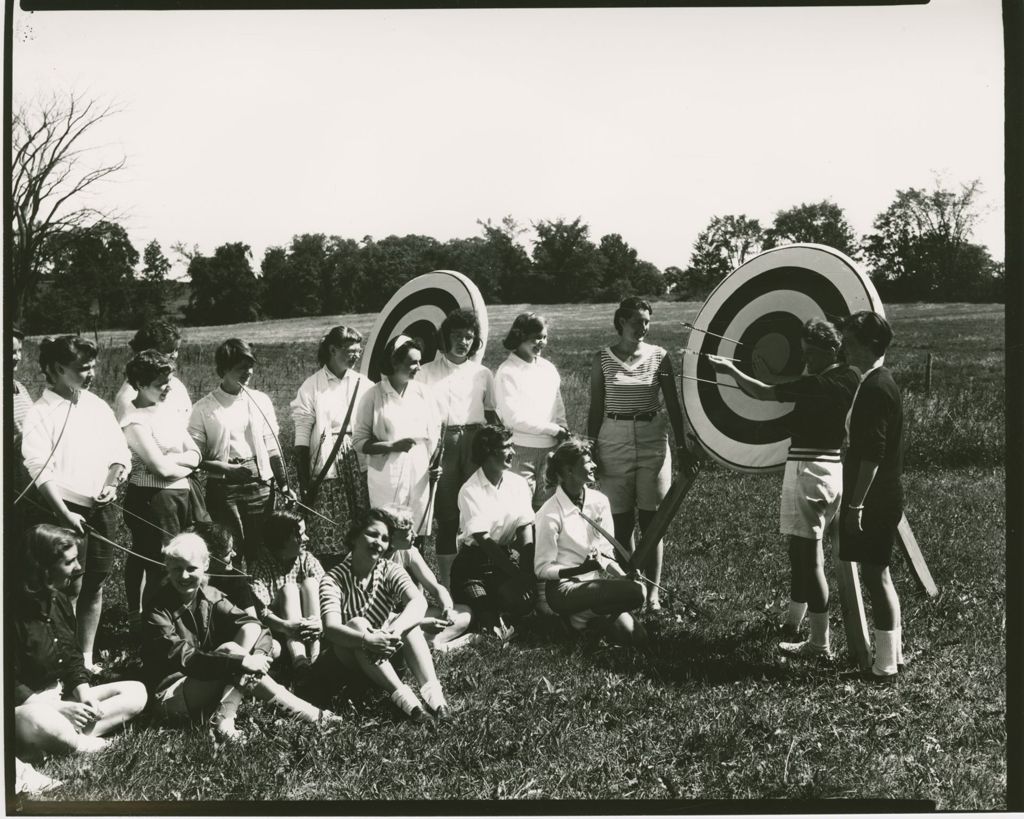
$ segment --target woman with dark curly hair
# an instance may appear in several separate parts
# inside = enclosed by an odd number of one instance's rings
[[[399,651],[420,686],[419,692],[430,712],[439,718],[448,717],[448,706],[435,670],[428,645],[421,628],[427,609],[427,600],[407,572],[386,557],[390,548],[389,515],[375,508],[356,519],[345,537],[350,551],[342,561],[321,579],[320,598],[325,640],[331,647],[332,655],[345,669],[361,672],[374,684],[389,694],[392,702],[414,721],[424,720],[427,715],[417,694],[398,677],[389,659]]]
[[[554,365],[541,356],[548,342],[548,322],[543,316],[529,312],[518,315],[502,344],[510,353],[497,369],[495,376],[495,390],[497,411],[503,425],[512,430],[515,453],[511,469],[529,482],[533,496],[533,505],[536,510],[551,493],[545,483],[545,471],[548,453],[568,435],[565,408],[561,391],[561,378]]]
[[[547,469],[548,480],[557,487],[553,495],[538,511],[535,520],[536,537],[535,568],[537,577],[546,581],[546,597],[551,608],[566,619],[570,627],[576,630],[595,629],[610,641],[623,644],[641,644],[646,642],[646,632],[630,613],[644,605],[644,590],[639,581],[627,578],[616,560],[613,548],[591,521],[608,532],[614,525],[607,497],[592,487],[595,466],[590,454],[590,444],[583,439],[573,436],[559,445],[551,455]]]
[[[444,586],[450,587],[451,566],[456,556],[459,513],[458,494],[461,486],[475,470],[471,455],[473,440],[483,424],[496,419],[493,379],[491,371],[473,359],[482,345],[480,321],[475,312],[460,308],[450,312],[442,323],[439,332],[440,345],[434,360],[422,366],[418,379],[429,391],[437,405],[438,415],[445,432],[443,444],[442,473],[436,488],[434,511],[438,526],[436,545],[439,578]]]
[[[154,350],[167,356],[177,366],[181,337],[180,333],[174,325],[163,319],[156,319],[149,322],[137,331],[128,344],[135,355],[149,349]],[[163,404],[184,416],[185,423],[187,423],[192,409],[192,403],[187,389],[173,372],[168,383],[168,392]],[[115,415],[120,422],[124,415],[132,410],[132,403],[137,395],[137,390],[127,378],[120,388],[114,399],[113,408]]]
[[[336,326],[322,338],[317,353],[320,369],[304,381],[290,405],[295,431],[294,443],[299,485],[306,503],[342,527],[357,514],[370,507],[366,484],[366,456],[353,447],[351,437],[355,422],[355,410],[361,397],[369,392],[374,385],[356,370],[362,351],[363,336],[350,326]],[[307,519],[311,552],[322,559],[338,559],[342,550],[341,531],[317,515],[310,514]],[[315,497],[311,497],[311,490],[334,452],[339,435],[342,441],[321,482],[315,486]],[[351,405],[353,409],[345,430],[340,429]]]
[[[167,405],[174,366],[172,358],[154,350],[145,350],[135,355],[126,366],[127,381],[137,393],[120,422],[133,458],[125,500],[125,522],[131,533],[134,549],[140,556],[128,555],[125,562],[126,600],[130,625],[137,626],[141,621],[143,588],[153,590],[162,578],[162,567],[148,561],[160,561],[160,550],[173,537],[193,522],[193,510],[189,477],[198,467],[202,456],[187,430],[187,420],[174,408]]]

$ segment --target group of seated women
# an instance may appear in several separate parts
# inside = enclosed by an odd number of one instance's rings
[[[400,334],[388,343],[378,385],[355,372],[363,338],[349,327],[336,327],[320,341],[318,370],[303,383],[291,404],[298,492],[291,488],[270,396],[249,386],[257,361],[248,343],[230,338],[214,352],[218,385],[194,405],[175,371],[180,334],[164,321],[139,330],[113,410],[91,392],[99,350],[85,338],[64,336],[42,339],[38,356],[48,387],[17,420],[28,485],[18,497],[28,559],[23,593],[34,602],[19,608],[18,755],[101,749],[104,734],[138,714],[147,703],[165,718],[204,718],[224,741],[240,738],[233,716],[246,693],[270,702],[302,719],[326,724],[338,719],[272,679],[270,664],[280,656],[296,682],[351,671],[384,691],[413,720],[447,717],[448,707],[430,655],[497,631],[535,611],[558,614],[571,630],[593,630],[618,643],[642,643],[646,635],[629,613],[657,601],[639,575],[627,578],[602,530],[630,541],[635,503],[657,504],[657,488],[644,475],[660,475],[668,452],[654,452],[658,464],[637,463],[616,495],[629,508],[624,519],[594,487],[595,467],[588,444],[568,432],[558,372],[541,354],[547,342],[547,322],[532,312],[518,316],[503,344],[510,354],[494,374],[472,359],[481,344],[479,319],[471,311],[455,310],[441,326],[438,358],[421,367],[421,342]],[[92,651],[117,535],[118,509],[133,538],[124,571],[129,625],[140,645],[147,686],[132,682],[89,687],[99,670]],[[634,299],[615,315],[621,341],[625,319],[638,314],[644,327],[629,338],[639,348],[651,308]],[[630,386],[656,390],[652,371],[626,380]],[[621,470],[623,455],[609,452],[602,465]],[[420,550],[435,543],[436,575]],[[401,669],[409,670],[419,690],[402,681]],[[661,364],[654,347],[639,357]]]

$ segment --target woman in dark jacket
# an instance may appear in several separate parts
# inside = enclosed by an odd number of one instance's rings
[[[146,705],[146,690],[141,683],[128,680],[92,686],[76,641],[77,625],[67,588],[81,570],[78,555],[84,539],[72,531],[49,524],[39,524],[26,531],[23,558],[23,581],[7,611],[15,641],[13,665],[16,745],[18,757],[32,757],[43,753],[94,752],[103,750],[109,743],[101,737],[138,715]]]
[[[210,725],[215,737],[229,741],[243,738],[235,723],[235,714],[246,692],[275,704],[308,722],[338,720],[331,712],[318,709],[287,690],[269,676],[272,646],[270,634],[259,621],[233,605],[221,592],[205,584],[210,555],[204,541],[198,535],[186,533],[175,536],[163,550],[167,582],[150,601],[144,620],[143,662],[155,699],[165,717],[192,719],[211,712]]]

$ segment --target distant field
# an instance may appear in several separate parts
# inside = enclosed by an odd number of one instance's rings
[[[707,463],[666,538],[667,612],[648,623],[659,639],[646,654],[549,636],[545,622],[527,620],[508,644],[490,643],[438,660],[439,674],[458,715],[452,723],[434,728],[396,723],[384,703],[375,699],[347,712],[350,721],[328,737],[276,722],[264,708],[245,706],[241,723],[255,738],[244,748],[214,752],[201,731],[141,725],[83,768],[77,761],[52,761],[43,770],[67,782],[50,800],[164,800],[227,799],[722,799],[909,798],[933,800],[942,811],[1006,809],[1003,307],[996,305],[895,305],[888,312],[897,336],[888,360],[904,393],[908,432],[907,513],[942,594],[934,601],[918,594],[903,563],[893,566],[902,599],[909,666],[895,687],[872,688],[840,677],[846,663],[825,666],[781,659],[770,630],[787,598],[785,553],[777,531],[778,475],[743,476]],[[344,322],[368,332],[375,316],[358,315],[186,329],[180,370],[195,399],[215,385],[211,350],[223,339],[237,334],[259,345],[254,386],[272,394],[287,449],[292,441],[287,405],[300,381],[315,369],[315,341],[333,325]],[[550,358],[561,368],[571,425],[584,427],[588,361],[592,351],[612,339],[612,305],[535,306],[551,319]],[[676,351],[686,340],[680,321],[694,319],[698,304],[656,303],[651,341]],[[129,332],[103,333],[97,393],[109,400],[121,381]],[[124,661],[124,608],[119,576],[112,579],[100,643],[111,661]],[[505,356],[499,342],[523,304],[490,308],[491,335],[484,362],[493,367]],[[846,646],[837,606],[832,607],[833,646],[843,658]],[[26,383],[39,384],[31,341],[20,374]],[[923,390],[926,354],[935,357],[931,392]]]

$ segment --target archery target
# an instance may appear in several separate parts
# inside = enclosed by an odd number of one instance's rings
[[[488,336],[488,322],[486,306],[478,288],[467,276],[455,271],[440,270],[415,277],[402,286],[391,298],[380,313],[369,335],[361,365],[361,372],[376,383],[381,377],[380,365],[386,344],[397,335],[404,334],[418,340],[422,347],[422,364],[432,361],[438,352],[439,328],[449,312],[459,307],[475,311],[479,318],[481,330],[481,346],[474,358],[477,362],[482,359]]]
[[[802,324],[816,315],[834,321],[861,310],[872,310],[884,316],[883,305],[870,281],[845,254],[823,245],[794,244],[765,251],[734,270],[714,289],[693,322],[686,348],[689,352],[733,357],[739,369],[768,384],[794,379],[804,373],[800,341]],[[735,384],[728,375],[717,375],[705,355],[684,355],[682,389],[683,404],[695,436],[713,458],[735,470],[750,472],[776,471],[784,467],[789,445],[787,418],[794,404],[756,400],[725,384]]]

